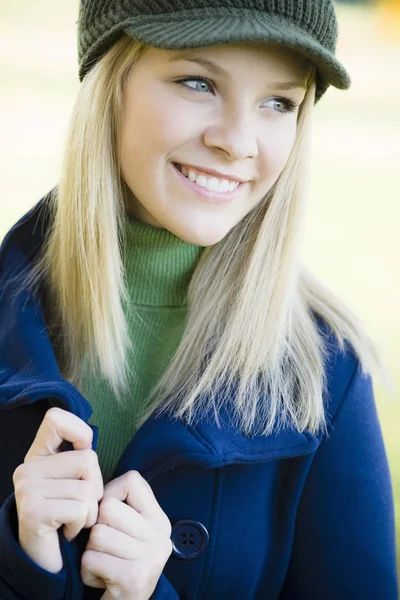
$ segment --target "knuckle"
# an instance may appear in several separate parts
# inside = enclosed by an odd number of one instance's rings
[[[91,449],[81,450],[84,460],[89,467],[93,467],[98,465],[98,460],[97,453],[93,450]]]
[[[106,531],[105,526],[101,524],[96,524],[92,527],[90,535],[90,542],[92,547],[101,548],[103,548]]]
[[[24,478],[25,480],[26,472],[26,466],[25,464],[21,464],[14,470],[12,478],[14,486],[15,487],[20,484],[20,483]]]
[[[112,497],[106,497],[101,501],[99,509],[99,518],[104,522],[108,522],[114,513],[115,507],[118,501]]]
[[[96,452],[90,449],[85,450],[79,450],[80,455],[79,460],[81,461],[82,475],[88,476],[93,473],[93,472],[98,466],[98,458]]]
[[[93,495],[93,487],[90,481],[85,480],[81,479],[83,480],[76,480],[78,489],[77,491],[78,495],[78,499],[88,503],[92,501]]]
[[[80,501],[76,503],[76,518],[83,521],[86,521],[88,515],[89,509],[88,505],[85,501]]]
[[[21,526],[28,526],[30,530],[35,530],[39,520],[40,505],[34,497],[30,496],[25,497],[20,499],[18,510],[18,519]]]
[[[168,517],[165,514],[162,525],[163,527],[163,532],[164,530],[169,539],[172,533],[172,526],[170,521]]]
[[[73,521],[75,526],[80,525],[79,530],[85,527],[88,519],[89,508],[86,502],[81,501],[77,501],[74,503],[73,516]]]
[[[89,527],[93,526],[97,520],[98,505],[94,498],[93,487],[90,481],[80,480],[76,480],[77,489],[76,494],[76,499],[81,507],[81,512],[79,513],[82,519],[85,519],[86,526]]]
[[[136,489],[144,483],[147,485],[147,482],[141,475],[138,471],[131,470],[126,473],[123,476],[127,485],[128,489],[132,490]]]
[[[31,496],[33,491],[32,485],[24,478],[22,479],[20,479],[15,483],[14,487],[16,499],[20,502],[22,498],[23,499]]]
[[[170,537],[172,534],[172,526],[170,521],[167,515],[163,512],[162,513],[154,522],[154,525],[162,537],[166,537],[166,536]]]
[[[62,418],[63,410],[57,407],[51,407],[46,413],[44,419],[46,421],[56,425],[60,422],[60,418]]]
[[[140,474],[137,470],[129,470],[124,476],[129,487],[133,487],[137,486],[142,479],[141,475]]]
[[[95,509],[92,514],[89,510],[85,523],[85,528],[92,528],[97,522],[97,512]]]
[[[83,571],[86,572],[90,572],[93,567],[95,559],[96,553],[90,550],[85,550],[85,551],[82,556],[81,561],[81,566]]]

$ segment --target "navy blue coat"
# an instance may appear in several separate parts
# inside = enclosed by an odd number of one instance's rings
[[[329,438],[288,429],[267,437],[244,437],[230,425],[228,411],[221,414],[222,429],[206,419],[191,427],[179,421],[151,417],[136,433],[120,459],[114,477],[135,468],[148,480],[160,505],[171,521],[174,549],[157,584],[152,600],[396,600],[397,592],[393,499],[390,475],[370,378],[362,376],[359,361],[349,347],[342,353],[331,334],[329,359],[327,363],[328,390],[324,397],[329,423]],[[13,470],[23,461],[47,409],[55,405],[68,410],[87,422],[92,412],[88,401],[60,375],[42,313],[41,293],[33,295],[23,288],[18,291],[12,283],[25,269],[29,269],[49,224],[41,202],[15,225],[4,240],[0,250],[0,528],[0,599],[78,600],[101,597],[102,592],[84,587],[79,577],[80,559],[89,533],[86,529],[71,544],[59,533],[65,568],[58,574],[48,574],[29,559],[18,545],[16,512],[12,481]],[[319,325],[330,335],[322,320]]]

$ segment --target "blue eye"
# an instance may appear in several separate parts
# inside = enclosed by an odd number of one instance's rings
[[[284,113],[290,113],[296,111],[297,107],[296,103],[292,100],[290,98],[276,97],[278,98],[273,98],[267,101],[267,102],[271,101],[277,103],[281,105],[281,108],[280,108],[275,109],[279,112]]]
[[[178,80],[176,83],[183,85],[187,88],[195,92],[199,91],[203,91],[207,92],[209,90],[203,88],[203,89],[196,88],[186,85],[189,82],[200,82],[204,84],[211,90],[215,90],[214,84],[211,80],[206,77],[191,76]],[[297,109],[297,105],[292,99],[283,97],[275,97],[267,100],[266,102],[272,102],[276,103],[282,107],[274,109],[278,112],[283,114],[288,113],[295,112]]]
[[[188,77],[183,79],[182,79],[177,82],[178,83],[185,85],[186,83],[190,81],[201,82],[205,84],[211,88],[213,88],[213,84],[212,83],[208,78],[204,77]],[[184,87],[188,87],[194,91],[201,91],[199,90],[193,89],[195,88],[188,86]]]

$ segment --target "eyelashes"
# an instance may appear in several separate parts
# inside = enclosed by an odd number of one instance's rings
[[[204,76],[188,76],[175,81],[176,83],[182,85],[186,88],[194,92],[201,92],[195,88],[185,85],[189,82],[201,82],[206,84],[211,89],[215,91],[215,86],[213,82],[208,78]],[[270,100],[280,103],[284,106],[282,110],[277,109],[277,112],[284,113],[282,114],[294,112],[298,109],[296,102],[292,99],[288,97],[282,97],[272,97]]]

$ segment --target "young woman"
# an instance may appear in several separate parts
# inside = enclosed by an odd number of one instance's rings
[[[350,78],[335,56],[337,25],[332,1],[170,0],[82,0],[79,21],[80,92],[73,112],[59,184],[10,230],[0,252],[0,503],[0,595],[3,600],[27,599],[222,600],[395,600],[397,596],[392,488],[372,387],[370,371],[381,363],[372,343],[348,309],[315,279],[298,259],[307,189],[308,147],[313,107],[331,84],[345,90]]]

